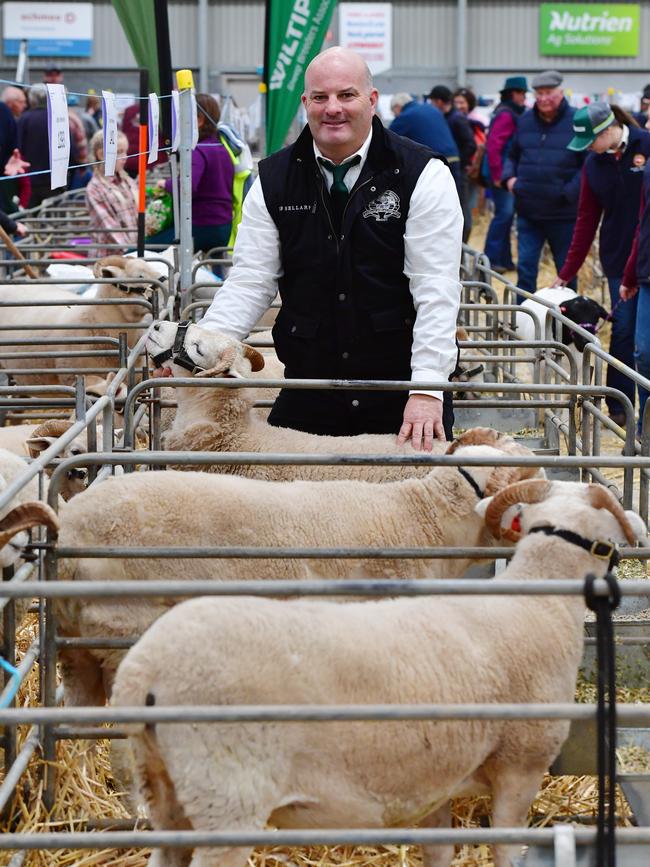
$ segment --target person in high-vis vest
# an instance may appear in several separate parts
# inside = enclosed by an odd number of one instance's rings
[[[258,177],[245,200],[231,271],[200,325],[245,338],[279,292],[283,304],[273,330],[276,349],[287,378],[447,381],[456,364],[455,328],[460,299],[459,268],[463,220],[455,185],[447,164],[427,148],[388,131],[373,114],[379,96],[363,58],[348,49],[332,48],[317,56],[307,68],[302,99],[309,123],[295,143],[260,162]],[[269,423],[322,434],[347,435],[369,432],[394,432],[402,443],[410,439],[415,449],[431,449],[434,438],[452,437],[453,413],[449,393],[414,391],[282,390],[269,416]]]

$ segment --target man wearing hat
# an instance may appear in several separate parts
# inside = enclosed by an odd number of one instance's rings
[[[518,248],[518,286],[532,293],[536,292],[539,262],[544,243],[548,242],[558,271],[563,266],[571,240],[576,217],[580,183],[580,174],[585,154],[566,148],[573,137],[573,117],[576,110],[569,106],[561,88],[563,77],[558,71],[550,70],[537,74],[532,82],[536,105],[521,116],[503,172],[502,181],[514,195],[517,218]],[[575,279],[569,286],[575,289]]]
[[[514,197],[501,183],[503,166],[508,155],[517,126],[517,119],[525,110],[525,99],[528,88],[526,76],[511,76],[506,79],[500,94],[501,101],[493,112],[487,137],[486,150],[489,173],[489,183],[491,187],[494,206],[494,216],[490,224],[485,243],[485,253],[489,258],[493,269],[499,273],[504,273],[515,268],[512,257],[511,246],[511,232],[514,213]]]
[[[62,84],[64,81],[64,73],[56,63],[50,63],[45,67],[43,75],[43,83],[48,84]]]
[[[442,112],[457,146],[460,159],[460,185],[458,189],[464,219],[463,242],[468,240],[472,225],[470,201],[470,181],[467,171],[477,147],[472,127],[467,117],[454,107],[452,91],[444,85],[436,85],[432,89],[427,98],[432,104]]]

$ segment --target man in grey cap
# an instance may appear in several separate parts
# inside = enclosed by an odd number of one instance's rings
[[[544,243],[548,240],[557,270],[561,269],[569,249],[576,217],[580,183],[580,173],[586,154],[566,149],[573,136],[573,116],[576,110],[569,106],[562,89],[563,76],[554,69],[538,73],[532,80],[532,88],[535,94],[535,105],[519,119],[509,156],[504,166],[502,181],[514,195],[517,216],[518,252],[518,286],[530,292],[536,292],[539,261]],[[575,289],[575,279],[570,286]]]

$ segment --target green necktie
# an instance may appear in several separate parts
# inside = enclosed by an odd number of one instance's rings
[[[325,159],[319,157],[320,164],[326,169],[332,173],[334,179],[330,191],[333,206],[335,223],[337,228],[340,228],[342,217],[349,195],[349,193],[344,181],[344,177],[349,169],[358,164],[361,160],[361,156],[357,155],[353,158],[343,164],[337,165]]]

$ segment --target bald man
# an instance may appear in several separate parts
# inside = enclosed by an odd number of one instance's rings
[[[2,92],[1,99],[9,108],[14,118],[18,118],[25,110],[27,106],[27,100],[24,92],[21,88],[13,86],[7,86]]]
[[[309,122],[295,143],[260,162],[258,177],[246,199],[234,253],[234,266],[200,325],[245,338],[279,291],[283,305],[273,330],[276,349],[287,378],[447,381],[456,363],[455,326],[460,298],[459,267],[463,219],[454,181],[446,163],[427,148],[388,131],[374,115],[378,94],[364,60],[350,49],[332,48],[317,56],[307,68],[302,102]],[[396,433],[400,442],[411,441],[415,450],[431,450],[433,438],[451,438],[453,417],[450,395],[439,392],[284,390],[279,395],[268,419],[270,424],[322,434]]]

